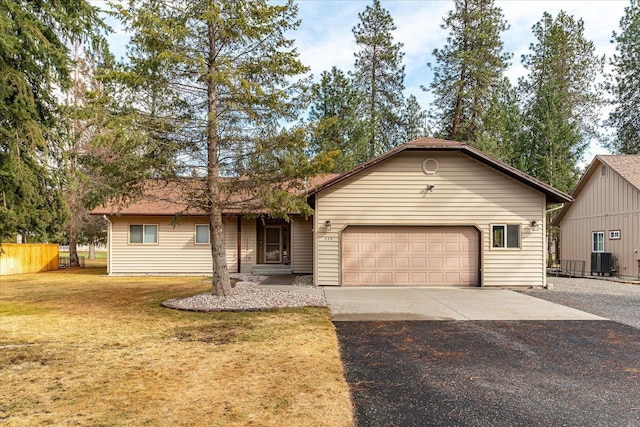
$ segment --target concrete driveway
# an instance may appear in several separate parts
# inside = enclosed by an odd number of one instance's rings
[[[602,317],[509,290],[486,288],[370,287],[324,287],[325,298],[333,321],[369,321],[373,320],[392,321],[415,320],[607,320]]]

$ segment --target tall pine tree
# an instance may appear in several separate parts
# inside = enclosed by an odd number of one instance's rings
[[[403,56],[401,43],[394,43],[392,33],[396,28],[388,11],[381,6],[379,0],[374,0],[372,5],[366,7],[365,11],[358,14],[360,21],[353,29],[356,43],[360,49],[356,54],[355,68],[352,75],[354,85],[360,93],[359,112],[364,124],[364,133],[360,141],[352,140],[352,144],[366,146],[366,151],[357,148],[356,152],[365,152],[367,157],[356,159],[360,163],[383,153],[404,142],[399,137],[402,126],[402,109],[404,105],[403,93],[405,72],[402,63]]]
[[[333,172],[345,172],[356,166],[358,160],[366,157],[368,153],[360,151],[364,147],[351,141],[361,141],[364,128],[363,123],[357,118],[358,93],[353,87],[348,77],[340,70],[334,66],[330,71],[323,72],[320,76],[320,81],[312,86],[312,102],[309,117],[311,125],[311,150],[315,153],[339,151],[335,158]]]
[[[435,64],[428,64],[435,74],[431,83],[422,89],[431,91],[434,95],[433,108],[431,116],[438,137],[477,144],[484,129],[493,95],[493,88],[499,87],[512,54],[503,53],[503,43],[500,37],[502,32],[508,28],[501,9],[495,6],[493,0],[455,0],[455,8],[449,12],[441,28],[450,30],[446,45],[441,49],[434,49]]]
[[[531,52],[523,57],[523,64],[529,72],[528,76],[520,82],[521,93],[525,100],[525,118],[526,136],[522,152],[524,170],[535,177],[564,191],[571,191],[579,175],[578,164],[591,138],[597,135],[598,112],[602,102],[600,91],[594,82],[603,69],[603,59],[595,56],[593,43],[585,38],[583,21],[561,12],[554,18],[546,11],[541,20],[532,29],[537,40],[530,48]]]
[[[324,158],[308,161],[305,155],[304,131],[296,128],[281,130],[283,122],[296,120],[300,107],[297,94],[302,98],[304,82],[294,78],[307,71],[287,34],[298,26],[297,9],[292,0],[277,6],[265,0],[189,0],[179,3],[162,0],[131,1],[127,7],[120,7],[120,16],[133,33],[130,63],[122,77],[127,83],[149,88],[159,98],[153,116],[149,116],[153,105],[148,103],[138,115],[153,118],[157,124],[149,136],[173,152],[176,171],[189,166],[204,178],[202,184],[191,189],[191,205],[205,210],[208,214],[212,257],[212,290],[215,295],[227,295],[231,289],[225,254],[222,212],[231,205],[251,211],[266,210],[274,216],[286,217],[289,212],[311,213],[303,197],[294,196],[290,189],[303,187],[303,180],[330,164]]]
[[[615,152],[623,154],[640,154],[640,2],[636,0],[631,0],[630,5],[625,9],[625,13],[620,22],[621,33],[614,33],[612,41],[616,43],[616,52],[611,61],[613,68],[612,80],[608,85],[609,91],[613,97],[614,109],[610,114],[607,124],[615,129],[614,137],[607,144],[608,148]]]
[[[0,95],[0,240],[12,238],[18,233],[32,240],[44,240],[58,232],[64,221],[64,205],[59,189],[60,183],[51,160],[59,154],[62,134],[57,93],[69,86],[71,65],[68,44],[73,40],[91,41],[98,38],[98,32],[101,27],[98,11],[83,0],[64,0],[55,2],[29,1],[2,1],[0,3]]]

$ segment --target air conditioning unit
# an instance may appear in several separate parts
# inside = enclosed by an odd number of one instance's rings
[[[591,274],[597,273],[600,275],[605,273],[610,274],[613,268],[613,257],[611,253],[591,253]]]

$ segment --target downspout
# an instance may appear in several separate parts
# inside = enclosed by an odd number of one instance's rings
[[[543,229],[544,238],[545,240],[544,244],[546,249],[547,254],[550,259],[550,251],[549,242],[545,241],[552,237],[551,232],[551,212],[553,212],[563,208],[565,205],[564,203],[551,209],[545,210]],[[555,251],[555,261],[560,261],[560,244],[561,228],[557,227],[560,231],[557,237]],[[543,288],[548,288],[549,286],[547,282],[546,269],[549,263],[545,263],[544,280]],[[551,259],[547,260],[551,262]]]
[[[111,237],[112,233],[112,223],[109,219],[107,215],[103,215],[103,217],[107,223],[108,224],[107,235],[107,274],[110,275],[111,273],[111,263],[112,245],[112,241]]]
[[[241,274],[241,259],[242,255],[241,234],[241,215],[238,215],[237,218],[237,272]]]

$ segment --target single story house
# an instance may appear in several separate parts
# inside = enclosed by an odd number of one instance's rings
[[[572,193],[574,201],[565,205],[553,222],[560,227],[560,259],[571,260],[585,261],[587,274],[613,274],[625,278],[640,279],[640,155],[597,155],[588,167]]]
[[[229,269],[233,272],[260,272],[264,266],[279,266],[282,272],[313,274],[316,285],[335,286],[390,286],[399,285],[442,286],[540,286],[545,284],[545,212],[548,204],[570,202],[570,196],[466,144],[429,138],[423,138],[402,145],[346,173],[324,177],[308,189],[306,197],[315,214],[309,219],[293,214],[289,223],[249,213],[229,212],[225,215],[225,244]],[[171,220],[182,208],[172,203],[155,200],[143,200],[117,212],[108,207],[96,209],[93,213],[105,215],[109,224],[109,252],[108,269],[110,274],[149,274],[208,273],[212,269],[207,221],[205,215],[182,216],[176,225]]]

